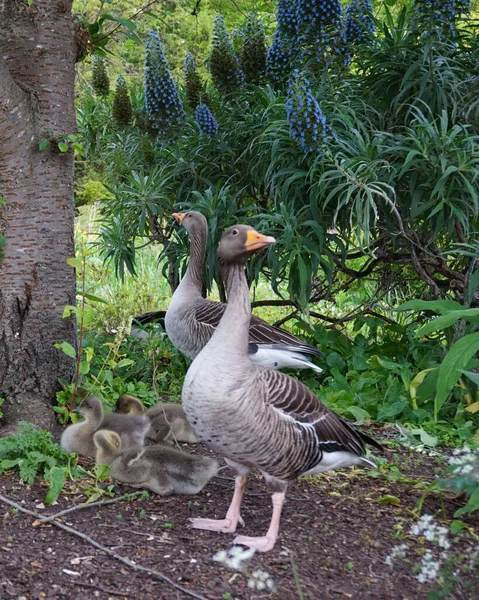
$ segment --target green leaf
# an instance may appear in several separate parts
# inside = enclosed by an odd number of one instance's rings
[[[90,365],[89,361],[85,360],[83,361],[81,361],[79,369],[80,370],[80,374],[84,375],[88,374],[88,373],[90,369]]]
[[[344,414],[351,414],[355,418],[357,423],[360,424],[367,420],[371,418],[371,416],[365,409],[355,406],[351,406],[344,410]]]
[[[54,344],[55,347],[59,348],[68,356],[75,359],[76,357],[76,352],[73,346],[67,342],[63,342],[60,344]]]
[[[429,434],[422,428],[411,429],[412,434],[420,437],[422,444],[429,447],[433,447],[437,446],[438,438]]]
[[[133,365],[135,361],[126,358],[121,360],[120,360],[117,365],[117,368]]]
[[[47,149],[50,147],[50,143],[49,140],[42,138],[39,142],[39,150],[42,151]]]
[[[475,385],[479,386],[479,374],[474,372],[462,370],[460,370],[460,372],[470,379]]]
[[[381,504],[391,505],[398,506],[401,504],[400,498],[397,497],[392,495],[384,495],[377,499],[377,502]]]
[[[50,483],[50,487],[47,493],[45,500],[45,504],[51,504],[56,501],[65,483],[66,479],[64,469],[59,467],[54,466],[49,469],[44,478]]]
[[[433,319],[416,331],[416,336],[421,337],[435,331],[442,330],[450,326],[455,322],[462,319],[466,320],[470,320],[471,317],[477,317],[479,314],[479,309],[463,309],[461,310],[453,310]]]
[[[466,505],[462,508],[458,510],[454,513],[454,517],[458,517],[469,512],[472,512],[479,509],[479,484],[471,495]]]
[[[66,260],[67,264],[78,270],[81,270],[83,266],[81,259],[72,257]]]
[[[459,379],[461,375],[461,370],[464,369],[469,361],[479,349],[479,331],[465,336],[457,341],[451,348],[445,357],[439,368],[438,373],[437,391],[434,403],[434,417],[436,421],[439,411],[449,395],[452,389]]]
[[[58,149],[63,153],[67,152],[69,150],[69,146],[65,143],[63,142],[59,142],[58,145]]]
[[[422,311],[426,310],[438,313],[443,314],[452,310],[463,310],[464,306],[455,301],[449,300],[436,300],[432,301],[418,300],[411,300],[395,309],[395,311],[416,310]]]
[[[434,368],[429,368],[422,371],[417,374],[410,383],[409,390],[412,401],[416,399],[416,395],[417,389],[423,382],[425,378],[430,372],[434,371],[438,367],[432,367]]]
[[[98,302],[106,304],[110,304],[105,300],[97,296],[87,293],[84,294],[85,298],[89,300],[94,302]]]
[[[75,315],[79,316],[81,312],[81,308],[76,306],[70,305],[65,305],[63,311],[62,318],[68,318],[73,314],[77,314]]]
[[[452,521],[449,527],[452,534],[454,535],[458,533],[463,530],[466,526],[466,523],[463,522],[458,520],[454,520],[456,521]]]

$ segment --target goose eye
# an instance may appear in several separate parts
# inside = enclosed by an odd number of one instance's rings
[[[232,235],[236,235],[238,234],[238,230],[234,229],[233,231],[232,229]]]

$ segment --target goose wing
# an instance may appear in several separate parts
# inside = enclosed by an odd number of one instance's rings
[[[282,343],[296,350],[313,356],[324,357],[324,353],[312,346],[303,342],[298,338],[289,332],[269,324],[261,318],[252,315],[250,323],[249,336],[250,342],[254,342],[264,344]]]
[[[311,390],[295,379],[283,373],[270,369],[266,369],[257,371],[266,404],[270,406],[279,419],[291,419],[300,430],[313,428],[317,439],[318,446],[325,452],[340,451],[348,451],[361,457],[365,452],[364,444],[369,444],[381,448],[379,444],[374,440],[352,428],[349,424],[323,404]]]
[[[324,357],[324,353],[318,349],[303,342],[293,334],[271,325],[258,317],[252,316],[251,318],[249,332],[249,342],[263,345],[264,348],[271,349],[286,350],[300,352],[319,357]],[[227,304],[207,300],[203,300],[195,309],[195,318],[202,328],[211,336],[218,325],[223,315]],[[278,343],[282,344],[281,348],[277,347]]]

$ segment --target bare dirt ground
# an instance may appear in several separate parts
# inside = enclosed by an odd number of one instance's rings
[[[444,461],[436,457],[423,456],[400,446],[384,451],[387,461],[398,466],[401,477],[394,468],[383,468],[381,473],[349,470],[304,479],[291,484],[283,512],[280,537],[274,549],[266,554],[256,554],[245,563],[242,570],[234,571],[213,560],[215,554],[230,547],[234,536],[190,529],[188,518],[198,516],[223,517],[232,495],[233,482],[226,468],[196,496],[180,497],[118,498],[135,490],[118,484],[114,489],[118,502],[74,510],[55,520],[71,530],[61,529],[53,523],[44,523],[6,503],[5,498],[44,517],[87,502],[89,482],[70,481],[55,506],[43,506],[47,487],[40,482],[26,487],[13,472],[0,476],[0,550],[0,598],[21,600],[36,599],[74,600],[78,599],[181,600],[193,597],[211,600],[251,600],[271,598],[282,600],[338,600],[343,598],[389,600],[425,600],[436,585],[437,598],[479,600],[479,569],[467,567],[479,540],[479,517],[463,518],[467,526],[459,536],[452,536],[449,560],[455,580],[447,596],[441,594],[448,582],[419,583],[413,567],[431,545],[409,534],[410,526],[419,519],[413,508],[422,493],[419,482],[432,481],[444,470]],[[270,495],[260,478],[251,477],[242,511],[246,535],[258,535],[265,531],[271,515]],[[439,523],[448,526],[454,513],[464,502],[460,497],[428,495],[422,512],[434,515]],[[397,544],[408,544],[408,557],[394,561],[392,568],[385,564],[385,559]],[[275,590],[252,588],[252,578],[259,569],[267,573]],[[212,454],[205,447],[195,447],[194,452]]]

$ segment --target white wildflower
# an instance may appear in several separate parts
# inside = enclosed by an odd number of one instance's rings
[[[274,582],[272,578],[269,573],[261,569],[256,569],[251,575],[249,579],[247,584],[250,589],[255,589],[259,591],[267,590],[272,591],[275,589]]]
[[[430,515],[423,515],[419,521],[410,528],[410,534],[416,536],[424,535],[425,539],[437,545],[446,550],[450,549],[450,544],[448,537],[449,532],[447,528],[438,525],[434,523],[434,518]]]
[[[244,562],[250,558],[255,554],[255,550],[251,548],[247,548],[245,549],[240,546],[234,546],[227,551],[223,550],[218,551],[213,557],[213,561],[218,562],[229,568],[236,570],[241,570]]]
[[[402,544],[394,547],[393,548],[390,554],[386,557],[385,562],[389,567],[393,567],[393,562],[394,560],[399,558],[403,558],[406,556],[406,552],[408,548],[406,544]]]
[[[439,573],[440,567],[440,562],[435,561],[432,553],[428,552],[422,557],[421,564],[421,569],[417,577],[420,583],[424,583],[437,579]]]

